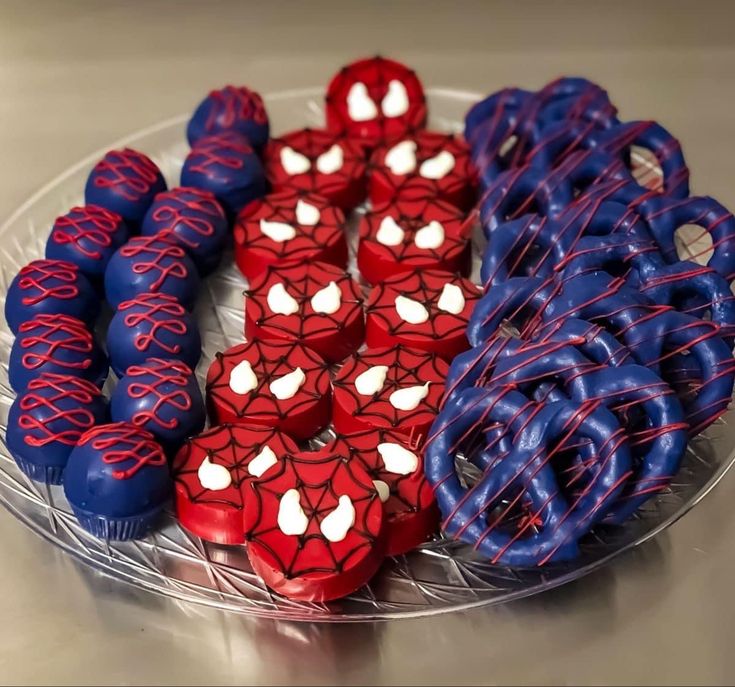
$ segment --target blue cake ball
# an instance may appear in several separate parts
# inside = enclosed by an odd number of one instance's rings
[[[8,449],[21,470],[31,479],[52,484],[60,484],[69,455],[84,432],[107,420],[107,404],[99,389],[89,381],[72,376],[46,373],[31,381],[25,391],[16,398],[9,412],[7,426],[6,442]]]
[[[120,214],[132,230],[136,230],[146,213],[156,194],[166,190],[166,183],[159,169],[153,161],[142,153],[132,149],[111,150],[93,168],[87,180],[85,188],[85,203],[89,205],[98,205]]]
[[[121,302],[132,299],[142,293],[163,293],[173,296],[188,309],[193,308],[199,289],[199,278],[195,265],[181,246],[164,235],[134,237],[116,251],[109,263],[105,272],[104,281],[106,299],[113,308],[117,308]]]
[[[12,346],[9,361],[9,380],[13,389],[19,392],[28,386],[31,381],[45,372],[75,376],[90,381],[99,387],[103,385],[108,373],[107,357],[98,346],[92,334],[81,320],[64,315],[48,315],[42,314],[20,325],[17,337]]]
[[[201,274],[207,274],[214,270],[219,262],[228,232],[228,223],[224,212],[213,193],[197,188],[179,187],[156,196],[143,221],[141,228],[142,235],[164,235],[175,241],[184,248],[192,259]]]
[[[56,219],[46,245],[46,257],[50,259],[64,260],[74,263],[93,282],[102,278],[107,264],[116,250],[129,239],[129,231],[121,215],[105,208],[93,205],[72,208],[68,213]]]
[[[246,137],[254,149],[261,150],[269,138],[269,120],[261,96],[256,92],[244,87],[237,87],[229,85],[221,89],[212,91],[197,107],[187,127],[187,139],[192,146],[203,137],[228,131],[233,131]]]
[[[245,138],[235,132],[226,132],[221,134],[209,136],[199,139],[193,147],[185,160],[181,174],[181,186],[192,186],[212,192],[223,206],[231,220],[248,203],[265,195],[267,190],[267,184],[263,167],[259,158]]]
[[[40,314],[65,314],[80,319],[89,325],[93,324],[99,312],[99,298],[91,284],[74,263],[58,260],[39,259],[31,262],[22,268],[13,280],[6,294],[5,316],[11,330],[16,334],[20,325]]]
[[[107,347],[111,365],[117,376],[121,377],[130,365],[140,365],[147,359],[153,357],[181,360],[191,368],[195,369],[201,354],[201,339],[195,319],[174,297],[165,294],[143,293],[130,300],[121,303],[111,321],[107,332]]]
[[[83,434],[69,457],[63,477],[64,492],[80,525],[94,536],[111,540],[128,540],[143,537],[153,525],[170,496],[172,483],[166,459],[162,449],[150,432],[129,423],[112,423],[94,427]]]
[[[129,366],[111,396],[111,419],[117,422],[129,422],[152,433],[169,455],[174,455],[187,438],[197,434],[203,429],[206,417],[203,399],[195,376],[190,368],[181,361],[156,358],[150,358],[144,364]]]

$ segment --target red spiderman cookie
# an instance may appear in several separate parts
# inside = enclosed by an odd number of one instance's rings
[[[370,349],[353,356],[346,361],[333,381],[333,421],[336,432],[346,434],[371,429],[394,429],[416,441],[426,435],[435,416],[438,412],[443,394],[444,383],[449,369],[447,363],[436,355],[427,352],[400,346]]]
[[[358,205],[365,198],[366,149],[359,141],[347,139],[330,131],[306,128],[271,140],[266,148],[264,162],[267,177],[274,191],[291,191],[304,192],[324,196],[330,203],[348,211]]]
[[[208,414],[212,424],[234,423],[263,425],[276,428],[298,439],[304,439],[312,436],[329,422],[331,396],[328,371],[325,362],[318,354],[298,343],[264,342],[253,341],[237,345],[217,355],[207,373],[206,390]]]
[[[254,570],[270,588],[282,595],[299,600],[321,602],[346,596],[366,584],[379,568],[384,556],[384,519],[382,503],[370,477],[359,465],[328,449],[315,453],[297,454],[279,462],[259,479],[250,483],[250,492],[245,495],[245,527],[249,558]]]
[[[325,263],[313,263],[269,268],[252,281],[250,290],[246,292],[245,311],[245,334],[249,339],[266,340],[297,341],[312,349],[328,362],[339,362],[359,348],[364,338],[364,319],[360,287],[341,268]]]
[[[469,208],[475,200],[474,187],[474,172],[470,160],[469,149],[465,142],[454,135],[425,131],[419,131],[398,141],[391,142],[376,150],[371,157],[368,194],[373,204],[390,201],[398,197],[413,198],[439,198],[461,208]]]
[[[234,231],[235,249],[235,259],[240,271],[251,280],[271,265],[317,260],[345,267],[348,254],[345,232],[345,218],[343,212],[319,196],[289,192],[280,192],[250,203],[239,213]]]
[[[380,57],[375,57],[357,61],[341,69],[330,82],[326,96],[326,116],[328,129],[338,134],[360,139],[371,145],[398,138],[413,130],[424,126],[427,118],[427,107],[422,85],[415,73],[400,63]]]
[[[439,513],[432,490],[425,477],[421,450],[397,432],[389,430],[369,430],[364,432],[338,436],[331,448],[342,455],[348,455],[353,463],[359,463],[370,476],[384,505],[386,521],[386,555],[397,555],[407,552],[423,542],[439,528]]]
[[[366,318],[366,343],[371,347],[392,345],[397,343],[436,353],[449,360],[469,347],[465,333],[471,313],[481,294],[480,289],[467,279],[439,270],[417,270],[411,273],[399,274],[389,278],[374,288],[367,303]]]
[[[188,441],[175,456],[173,467],[176,514],[183,527],[206,540],[221,544],[240,544],[244,542],[243,508],[246,485],[263,474],[287,454],[297,452],[297,446],[289,437],[272,428],[228,424],[212,428]]]
[[[470,265],[470,243],[464,215],[459,209],[445,202],[433,199],[412,200],[398,199],[394,202],[380,204],[361,218],[359,226],[360,239],[357,256],[357,263],[363,277],[373,285],[396,274],[417,269],[439,269],[454,273],[467,273]]]

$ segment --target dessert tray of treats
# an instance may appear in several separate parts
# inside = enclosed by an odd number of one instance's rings
[[[414,70],[379,56],[343,67],[326,86],[264,96],[240,85],[213,90],[194,110],[110,145],[43,188],[0,228],[0,263],[6,323],[2,325],[0,501],[31,529],[99,571],[154,592],[239,612],[288,619],[338,621],[414,616],[490,604],[534,594],[580,577],[666,528],[700,500],[732,465],[735,437],[727,421],[733,385],[735,217],[714,198],[690,195],[688,172],[679,141],[656,121],[622,119],[605,89],[583,78],[562,77],[535,91],[506,87],[487,96],[447,89],[425,89]]]

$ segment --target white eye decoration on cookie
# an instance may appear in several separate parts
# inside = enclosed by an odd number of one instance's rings
[[[385,482],[381,480],[373,480],[373,484],[378,494],[380,501],[384,503],[387,502],[390,497],[390,489],[389,485]]]
[[[376,234],[376,240],[383,245],[390,246],[397,246],[403,243],[405,236],[405,232],[392,217],[387,216],[382,219],[378,230]]]
[[[393,174],[399,176],[408,174],[414,171],[417,163],[416,156],[417,145],[415,141],[409,140],[405,140],[392,147],[385,155],[385,164]]]
[[[419,169],[419,174],[426,179],[439,180],[449,174],[454,167],[455,163],[455,158],[451,152],[444,150],[434,157],[426,160],[422,163]]]
[[[366,121],[374,119],[378,116],[378,110],[374,102],[368,93],[366,85],[361,82],[356,82],[351,86],[346,99],[349,118],[356,122]]]
[[[220,491],[228,488],[232,482],[232,479],[229,470],[224,466],[210,462],[208,455],[198,468],[197,475],[200,483],[203,488],[213,491]]]
[[[243,360],[233,367],[230,373],[229,380],[229,388],[236,394],[241,395],[245,395],[258,387],[258,380],[249,361]]]
[[[443,288],[437,303],[438,309],[456,315],[461,313],[465,306],[465,299],[460,287],[454,284],[446,283]]]
[[[383,461],[386,470],[394,474],[405,475],[413,473],[418,468],[419,460],[417,455],[399,444],[390,442],[378,444],[377,449]]]
[[[275,242],[281,243],[293,239],[296,235],[296,230],[290,225],[286,223],[261,219],[260,222],[260,232]]]
[[[355,382],[356,391],[361,395],[366,396],[372,396],[377,393],[383,388],[389,367],[385,365],[376,365],[369,368],[356,377]]]
[[[337,508],[327,515],[320,523],[320,529],[324,537],[330,542],[335,543],[343,541],[350,529],[354,526],[356,514],[352,501],[348,495],[343,495],[339,497]]]
[[[330,149],[320,155],[316,161],[316,167],[319,172],[323,174],[331,174],[336,172],[342,168],[344,159],[343,149],[339,144],[335,143],[330,148]]]
[[[271,286],[266,297],[268,307],[274,314],[289,315],[293,315],[299,311],[299,303],[287,292],[284,283],[280,282]]]
[[[328,285],[316,292],[312,297],[310,303],[313,310],[318,313],[330,314],[334,314],[340,309],[342,292],[336,282],[330,281]]]
[[[407,411],[414,410],[428,394],[429,388],[429,382],[423,385],[408,387],[394,391],[389,398],[391,405],[398,410]]]
[[[270,392],[279,400],[284,400],[292,398],[298,391],[304,383],[306,379],[305,373],[298,367],[289,373],[272,381],[269,385]]]
[[[429,313],[425,306],[420,302],[404,296],[397,296],[395,299],[395,309],[401,319],[410,324],[420,324],[426,322],[429,318]]]
[[[445,233],[442,224],[435,220],[431,220],[428,224],[420,228],[416,233],[414,239],[415,244],[418,248],[423,249],[430,250],[439,248],[444,243]]]
[[[248,470],[249,474],[258,477],[262,476],[267,470],[278,462],[277,456],[271,448],[266,444],[257,455],[251,459],[248,465]]]
[[[280,163],[286,173],[290,175],[296,175],[308,172],[311,166],[310,160],[306,156],[290,147],[285,145],[280,152]]]
[[[398,117],[403,115],[409,110],[409,101],[407,92],[405,86],[401,81],[395,80],[391,80],[388,85],[388,90],[381,103],[381,110],[386,117]]]
[[[309,521],[300,503],[300,493],[295,489],[289,489],[281,497],[277,519],[277,523],[280,530],[286,535],[299,536],[304,534],[308,527]]]
[[[320,221],[320,210],[315,206],[300,199],[296,203],[295,213],[296,219],[299,224],[303,226],[314,226]]]

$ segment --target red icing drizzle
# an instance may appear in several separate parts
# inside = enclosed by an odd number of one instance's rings
[[[180,387],[186,387],[191,377],[191,370],[182,362],[152,358],[147,360],[145,366],[131,366],[126,371],[126,377],[137,378],[151,377],[153,381],[146,382],[142,381],[130,383],[127,390],[130,398],[139,399],[148,396],[156,399],[152,408],[135,413],[131,420],[134,425],[142,426],[151,421],[166,429],[172,429],[178,426],[179,420],[175,417],[167,421],[159,416],[159,411],[166,406],[171,406],[177,410],[184,411],[190,410],[192,405],[191,395],[184,388],[176,389],[172,391],[163,391],[162,386],[173,385]]]
[[[126,149],[109,151],[105,156],[94,168],[94,185],[99,188],[114,188],[118,194],[128,201],[137,201],[150,191],[157,180],[160,173],[156,165],[145,155],[132,149]]]
[[[119,305],[118,310],[125,311],[138,306],[146,309],[142,312],[133,312],[126,315],[124,319],[125,326],[136,327],[142,323],[150,324],[150,328],[147,333],[136,336],[134,344],[137,350],[145,351],[154,343],[165,351],[174,354],[180,352],[181,348],[180,344],[168,345],[156,337],[159,330],[177,335],[184,335],[188,332],[186,323],[180,319],[187,313],[184,308],[175,297],[165,294],[144,293]],[[160,313],[172,316],[167,319],[159,319],[155,316]]]
[[[215,230],[214,223],[203,214],[213,218],[223,219],[224,214],[213,194],[199,189],[186,189],[186,195],[195,196],[190,198],[183,198],[181,192],[168,192],[158,195],[156,199],[156,206],[152,214],[152,219],[156,222],[164,222],[165,225],[160,232],[171,232],[178,226],[183,226],[200,236],[207,237],[212,236]],[[182,235],[177,235],[177,241],[191,248],[197,248],[200,244]],[[187,211],[200,213],[200,216],[194,217],[188,215]]]
[[[160,288],[164,281],[169,277],[184,279],[188,276],[187,266],[180,261],[187,255],[183,248],[164,239],[159,236],[140,236],[130,240],[120,251],[121,256],[134,258],[139,256],[147,258],[133,263],[132,270],[135,274],[146,274],[150,272],[157,273],[157,278],[150,284],[149,289],[155,291]]]
[[[85,445],[91,442],[93,449],[103,451],[102,460],[105,464],[115,465],[129,461],[134,461],[133,466],[122,470],[116,469],[112,471],[112,477],[116,479],[129,479],[147,466],[156,467],[166,466],[166,460],[161,448],[155,441],[152,434],[131,424],[121,422],[94,427],[86,432],[79,441],[78,445]]]
[[[243,156],[252,154],[253,150],[244,138],[239,136],[225,133],[226,134],[212,135],[198,141],[192,149],[190,155],[196,159],[196,163],[191,165],[190,170],[211,177],[217,177],[216,173],[209,168],[219,165],[227,169],[236,170],[242,169],[245,165]]]
[[[20,288],[27,291],[34,290],[36,295],[26,295],[21,300],[22,305],[33,306],[48,298],[55,298],[63,300],[69,300],[75,298],[79,295],[79,289],[77,284],[78,274],[78,268],[72,263],[64,261],[43,259],[33,261],[20,270],[18,283]],[[53,284],[48,284],[49,280]]]
[[[25,443],[33,447],[41,447],[53,442],[57,442],[70,446],[76,445],[83,433],[95,424],[95,417],[89,409],[82,407],[64,410],[57,407],[57,402],[63,399],[70,398],[82,404],[88,404],[101,395],[99,389],[89,381],[65,375],[48,373],[29,382],[26,393],[19,399],[20,410],[27,411],[20,414],[18,420],[19,427],[30,432],[24,436]],[[50,429],[53,423],[59,421],[67,421],[72,427],[56,433]],[[51,413],[39,420],[29,413],[40,408],[48,409]],[[50,390],[55,393],[49,396],[43,395],[42,390]]]
[[[212,105],[205,123],[205,130],[209,132],[219,127],[230,128],[239,120],[251,120],[259,124],[267,124],[267,117],[261,96],[255,92],[243,87],[239,88],[229,85],[222,89],[210,92],[209,99]]]
[[[79,369],[88,369],[92,362],[89,356],[75,362],[55,359],[58,350],[66,350],[89,354],[93,351],[93,337],[81,321],[75,318],[60,314],[50,315],[44,314],[20,325],[19,333],[34,333],[36,334],[23,337],[20,343],[22,349],[44,347],[45,351],[36,351],[24,353],[22,357],[22,364],[25,369],[36,369],[48,362],[53,362],[64,367]]]
[[[59,245],[74,244],[76,250],[85,256],[94,259],[101,259],[102,253],[98,250],[91,249],[90,245],[106,248],[112,244],[112,235],[120,226],[122,218],[119,214],[97,206],[86,206],[82,207],[74,207],[68,214],[57,218],[50,238]]]

